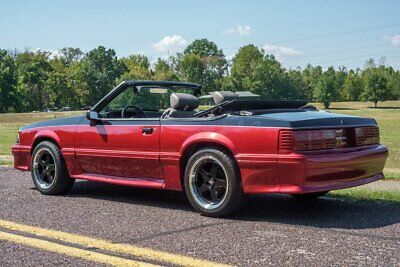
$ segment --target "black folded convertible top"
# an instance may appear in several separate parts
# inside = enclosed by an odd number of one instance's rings
[[[295,100],[296,101],[286,100],[277,101],[259,100],[245,100],[235,99],[237,100],[230,101],[224,104],[223,106],[224,110],[231,111],[251,110],[264,109],[297,109],[307,105],[307,101]]]

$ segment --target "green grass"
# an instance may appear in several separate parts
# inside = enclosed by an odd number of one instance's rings
[[[341,190],[333,191],[328,194],[328,196],[359,200],[380,201],[395,202],[399,202],[400,204],[400,192],[398,191],[380,191],[364,189],[356,188],[352,188],[348,189],[345,189]]]
[[[388,101],[383,103],[379,103],[377,108],[372,108],[373,103],[353,102],[337,102],[331,104],[330,112],[340,113],[358,116],[371,117],[375,118],[380,126],[381,138],[381,142],[388,147],[390,151],[388,160],[384,171],[388,179],[400,179],[400,101]],[[81,111],[76,111],[72,112],[38,113],[0,114],[0,155],[11,155],[11,147],[15,141],[17,130],[22,126],[33,122],[55,118],[77,115],[84,113]],[[321,104],[316,104],[318,108],[322,108]]]
[[[20,127],[34,122],[52,119],[83,114],[83,111],[75,111],[71,112],[37,113],[16,113],[0,114],[0,156],[5,155],[11,155],[11,146],[15,143],[18,130]]]
[[[0,166],[12,166],[13,164],[13,162],[9,160],[6,160],[0,159]]]

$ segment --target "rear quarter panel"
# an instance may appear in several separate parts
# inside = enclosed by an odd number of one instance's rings
[[[272,192],[279,183],[276,179],[276,157],[279,128],[270,127],[250,126],[221,125],[207,125],[204,123],[201,125],[196,125],[189,122],[179,122],[169,123],[165,121],[161,123],[161,134],[160,145],[161,149],[160,158],[166,182],[166,188],[178,190],[182,190],[181,181],[182,175],[180,163],[181,158],[185,151],[195,144],[206,143],[221,145],[230,151],[234,156],[239,166],[243,185],[244,191],[253,191],[253,187],[269,185]]]

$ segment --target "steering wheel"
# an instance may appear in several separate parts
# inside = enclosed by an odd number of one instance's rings
[[[136,106],[132,105],[127,105],[129,106],[126,106],[122,109],[121,114],[121,118],[125,118],[126,112],[129,109],[134,109],[135,111],[135,117],[143,118],[147,117],[146,116],[143,110]]]

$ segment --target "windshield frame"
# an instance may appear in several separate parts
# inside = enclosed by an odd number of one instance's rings
[[[132,87],[136,90],[140,90],[140,86],[151,87],[159,87],[166,88],[172,91],[184,88],[191,89],[193,90],[193,95],[198,96],[201,94],[201,85],[193,83],[174,82],[166,81],[124,81],[112,90],[105,96],[94,106],[92,107],[91,111],[99,112],[124,90],[128,87]]]

